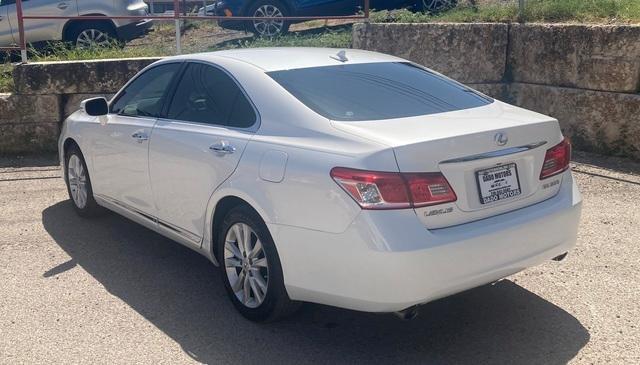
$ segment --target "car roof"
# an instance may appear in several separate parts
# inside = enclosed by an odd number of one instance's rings
[[[282,47],[278,48],[247,48],[177,56],[176,58],[185,58],[196,60],[215,62],[216,58],[221,57],[232,59],[250,64],[261,69],[266,72],[293,69],[348,64],[384,62],[406,62],[406,60],[397,57],[375,52],[351,49],[300,47]]]

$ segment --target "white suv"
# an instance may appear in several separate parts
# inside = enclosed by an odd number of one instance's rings
[[[25,34],[27,42],[33,44],[63,40],[79,46],[87,46],[93,44],[105,44],[112,40],[126,41],[137,37],[148,31],[152,24],[151,20],[120,19],[90,20],[66,19],[45,20],[27,19],[24,23]],[[22,0],[24,14],[30,16],[61,16],[65,17],[86,16],[144,16],[148,14],[148,5],[142,0]],[[17,14],[15,0],[0,0],[0,47],[10,46],[18,43],[19,39]]]

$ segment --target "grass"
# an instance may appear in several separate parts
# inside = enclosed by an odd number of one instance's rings
[[[13,66],[10,64],[4,64],[0,63],[0,93],[9,93],[13,91],[14,87],[12,72]]]
[[[640,0],[526,0],[526,4],[523,18],[524,22],[577,23],[631,24],[640,22]],[[518,21],[518,10],[517,1],[506,2],[498,0],[496,1],[484,2],[474,7],[467,3],[459,5],[452,9],[435,14],[413,13],[406,10],[372,12],[372,22],[398,22],[409,23],[432,22],[514,22]]]
[[[212,51],[216,50],[240,48],[271,47],[322,47],[345,48],[350,48],[352,38],[350,25],[336,29],[328,28],[319,32],[305,32],[293,33],[269,39],[265,38],[257,38],[243,39],[224,43],[210,48]]]
[[[164,56],[168,55],[163,50],[153,47],[123,47],[116,45],[109,47],[100,47],[81,49],[71,48],[63,44],[52,44],[47,51],[30,50],[29,59],[30,62],[50,61],[64,61],[120,58],[149,57]]]
[[[183,47],[185,53],[243,48],[283,46],[300,47],[306,46],[313,47],[324,47],[347,48],[351,47],[351,26],[341,26],[334,28],[321,28],[292,33],[270,39],[256,38],[231,39],[212,46],[213,40],[203,41],[201,36],[191,41],[186,38]],[[163,26],[158,33],[152,33],[156,38],[150,41],[124,47],[118,46],[83,49],[74,49],[61,44],[51,44],[46,51],[30,50],[29,55],[30,62],[105,59],[110,59],[140,57],[158,57],[174,55],[175,40],[168,40],[168,35],[172,31]],[[0,63],[0,92],[13,92],[12,65]]]

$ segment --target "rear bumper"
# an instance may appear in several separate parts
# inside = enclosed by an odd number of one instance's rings
[[[139,22],[135,22],[127,24],[117,28],[116,31],[119,40],[124,41],[128,41],[142,36],[149,32],[153,24],[153,20],[147,19]]]
[[[286,287],[291,299],[307,301],[370,312],[391,312],[427,302],[495,281],[550,259],[570,250],[575,245],[581,210],[581,197],[570,172],[566,172],[560,192],[553,198],[526,208],[478,221],[444,229],[428,230],[420,223],[413,210],[377,211],[363,211],[344,233],[333,234],[280,225],[270,225],[281,259]]]

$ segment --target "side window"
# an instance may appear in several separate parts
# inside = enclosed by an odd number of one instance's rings
[[[152,117],[158,117],[162,109],[164,101],[165,94],[174,76],[180,68],[181,63],[169,63],[171,64],[160,65],[148,70],[135,79],[132,83],[128,85],[111,106],[111,113],[127,116]]]
[[[166,118],[178,120],[227,126],[231,127],[246,128],[255,124],[256,116],[252,106],[238,86],[224,71],[212,66],[196,63],[191,63],[187,67],[183,76],[178,85]]]
[[[15,4],[15,0],[0,0],[0,6]],[[23,0],[24,3],[25,0]]]

